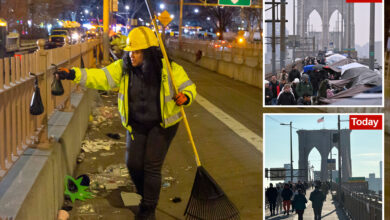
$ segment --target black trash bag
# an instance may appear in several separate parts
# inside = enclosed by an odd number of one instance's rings
[[[60,96],[64,94],[64,88],[63,88],[61,80],[57,79],[55,75],[54,76],[51,86],[51,91],[52,95],[56,96]]]
[[[30,114],[35,115],[40,115],[44,112],[44,108],[41,97],[40,92],[40,90],[38,86],[38,78],[36,77],[34,88],[34,92],[30,103]]]

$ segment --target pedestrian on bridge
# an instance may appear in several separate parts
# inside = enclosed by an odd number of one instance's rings
[[[294,200],[293,201],[296,212],[298,215],[298,220],[303,220],[303,217],[304,211],[306,207],[306,203],[308,202],[304,194],[303,195],[303,191],[300,187],[298,190],[298,194],[294,196]]]
[[[323,204],[326,198],[322,191],[320,191],[320,188],[318,184],[317,186],[316,184],[315,189],[310,195],[309,200],[312,201],[312,206],[315,216],[315,220],[317,220],[321,219],[321,215]]]
[[[309,80],[309,76],[307,74],[303,74],[302,76],[302,80],[300,82],[297,86],[297,92],[296,90],[298,97],[296,98],[303,97],[303,94],[307,94],[311,96],[313,95],[313,89],[312,85]]]
[[[269,204],[271,215],[272,216],[276,215],[275,214],[275,211],[276,201],[278,194],[278,192],[276,188],[274,188],[272,183],[270,183],[270,187],[267,189],[266,194]]]
[[[290,188],[289,184],[285,184],[282,193],[283,202],[284,214],[287,215],[285,214],[289,215],[290,209],[291,199],[293,195],[293,193],[291,189]]]
[[[277,215],[282,213],[283,204],[282,191],[283,190],[279,184],[278,184],[276,188],[278,192],[278,193],[276,201],[276,213]]]
[[[280,105],[294,105],[296,104],[296,100],[292,91],[291,90],[291,85],[289,84],[284,85],[284,86],[277,99],[277,104]]]
[[[299,80],[301,79],[301,75],[296,66],[297,65],[293,65],[292,68],[292,69],[288,74],[288,80],[289,82],[293,82],[295,78],[298,78]]]
[[[277,99],[281,90],[283,87],[283,85],[278,82],[277,79],[275,75],[274,74],[271,78],[271,82],[269,84],[269,89],[271,90],[272,94],[271,104],[274,105],[278,104],[277,103]]]
[[[161,186],[161,169],[170,144],[177,131],[179,123],[182,119],[179,105],[190,106],[196,95],[196,88],[182,67],[174,62],[171,63],[174,82],[178,87],[179,93],[175,95],[171,80],[166,69],[167,65],[164,60],[155,34],[151,29],[142,26],[133,29],[129,34],[124,57],[101,69],[86,69],[82,68],[62,69],[57,72],[57,78],[71,80],[88,88],[103,90],[109,90],[119,87],[118,100],[118,107],[123,126],[127,129],[127,149],[125,157],[128,168],[138,194],[142,197],[136,219],[149,220],[155,219],[155,211],[159,198]]]

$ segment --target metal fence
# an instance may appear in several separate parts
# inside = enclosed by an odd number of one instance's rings
[[[342,185],[340,193],[339,190],[338,185],[334,183],[332,186],[336,190],[336,194],[334,197],[341,205],[346,213],[351,219],[358,220],[382,220],[383,202],[381,195],[359,192],[355,191],[351,191],[349,187]]]
[[[65,92],[62,96],[52,96],[51,91],[51,83],[53,79],[55,68],[52,64],[62,67],[67,67],[80,66],[83,61],[85,67],[91,67],[95,65],[97,61],[96,57],[100,51],[101,39],[90,41],[75,45],[67,45],[63,47],[49,50],[44,50],[44,39],[37,42],[39,48],[36,52],[16,57],[4,58],[0,59],[0,179],[5,175],[12,165],[20,156],[27,147],[46,147],[49,145],[47,136],[48,122],[53,113],[58,110],[66,111],[71,110],[70,101],[70,93],[79,89],[77,85],[69,81],[62,81]],[[38,77],[39,86],[44,107],[44,113],[37,116],[30,115],[29,108],[33,93],[35,77],[29,75],[34,72]]]

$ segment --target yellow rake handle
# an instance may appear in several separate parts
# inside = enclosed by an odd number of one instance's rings
[[[179,92],[177,87],[174,82],[174,78],[172,72],[171,65],[168,58],[165,48],[165,47],[160,34],[159,35],[159,31],[156,20],[156,16],[152,17],[152,22],[154,26],[156,33],[157,34],[159,43],[163,56],[168,68],[168,74],[170,75],[173,87],[176,94],[180,93]],[[190,127],[184,110],[183,106],[180,106],[180,110],[183,117],[183,119],[187,133],[195,155],[196,163],[198,167],[202,165],[201,164],[197,150],[195,145]]]

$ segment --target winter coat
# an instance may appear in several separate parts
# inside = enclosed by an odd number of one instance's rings
[[[291,200],[291,198],[293,195],[293,194],[292,190],[288,188],[284,188],[282,192],[282,196],[283,200]]]
[[[276,202],[277,196],[278,196],[278,192],[276,188],[272,187],[273,188],[268,188],[266,192],[266,195],[269,202]]]
[[[281,85],[277,80],[276,83],[272,83],[272,80],[269,84],[269,88],[271,91],[273,96],[271,97],[273,98],[277,98],[283,87],[282,83]]]
[[[294,69],[293,69],[289,72],[288,77],[288,81],[290,82],[294,81],[295,77],[296,78],[300,79],[301,77],[300,72],[298,70]]]
[[[306,203],[308,202],[306,198],[303,194],[299,194],[295,195],[295,196],[293,201],[294,207],[296,210],[304,210],[306,207]]]
[[[284,89],[283,90],[279,95],[277,99],[277,104],[280,105],[295,105],[296,103],[295,97],[294,96],[292,92],[291,91],[289,92],[285,92]]]
[[[300,82],[297,86],[297,92],[296,90],[298,97],[302,97],[305,94],[307,94],[311,96],[313,95],[313,88],[310,82],[306,83],[304,82]]]
[[[323,202],[324,202],[326,198],[322,191],[321,191],[317,189],[313,191],[310,195],[310,196],[309,200],[312,201],[312,205],[313,209],[318,209],[322,208],[323,204]]]
[[[271,105],[271,101],[273,97],[273,94],[270,88],[265,88],[265,104],[267,105]]]

